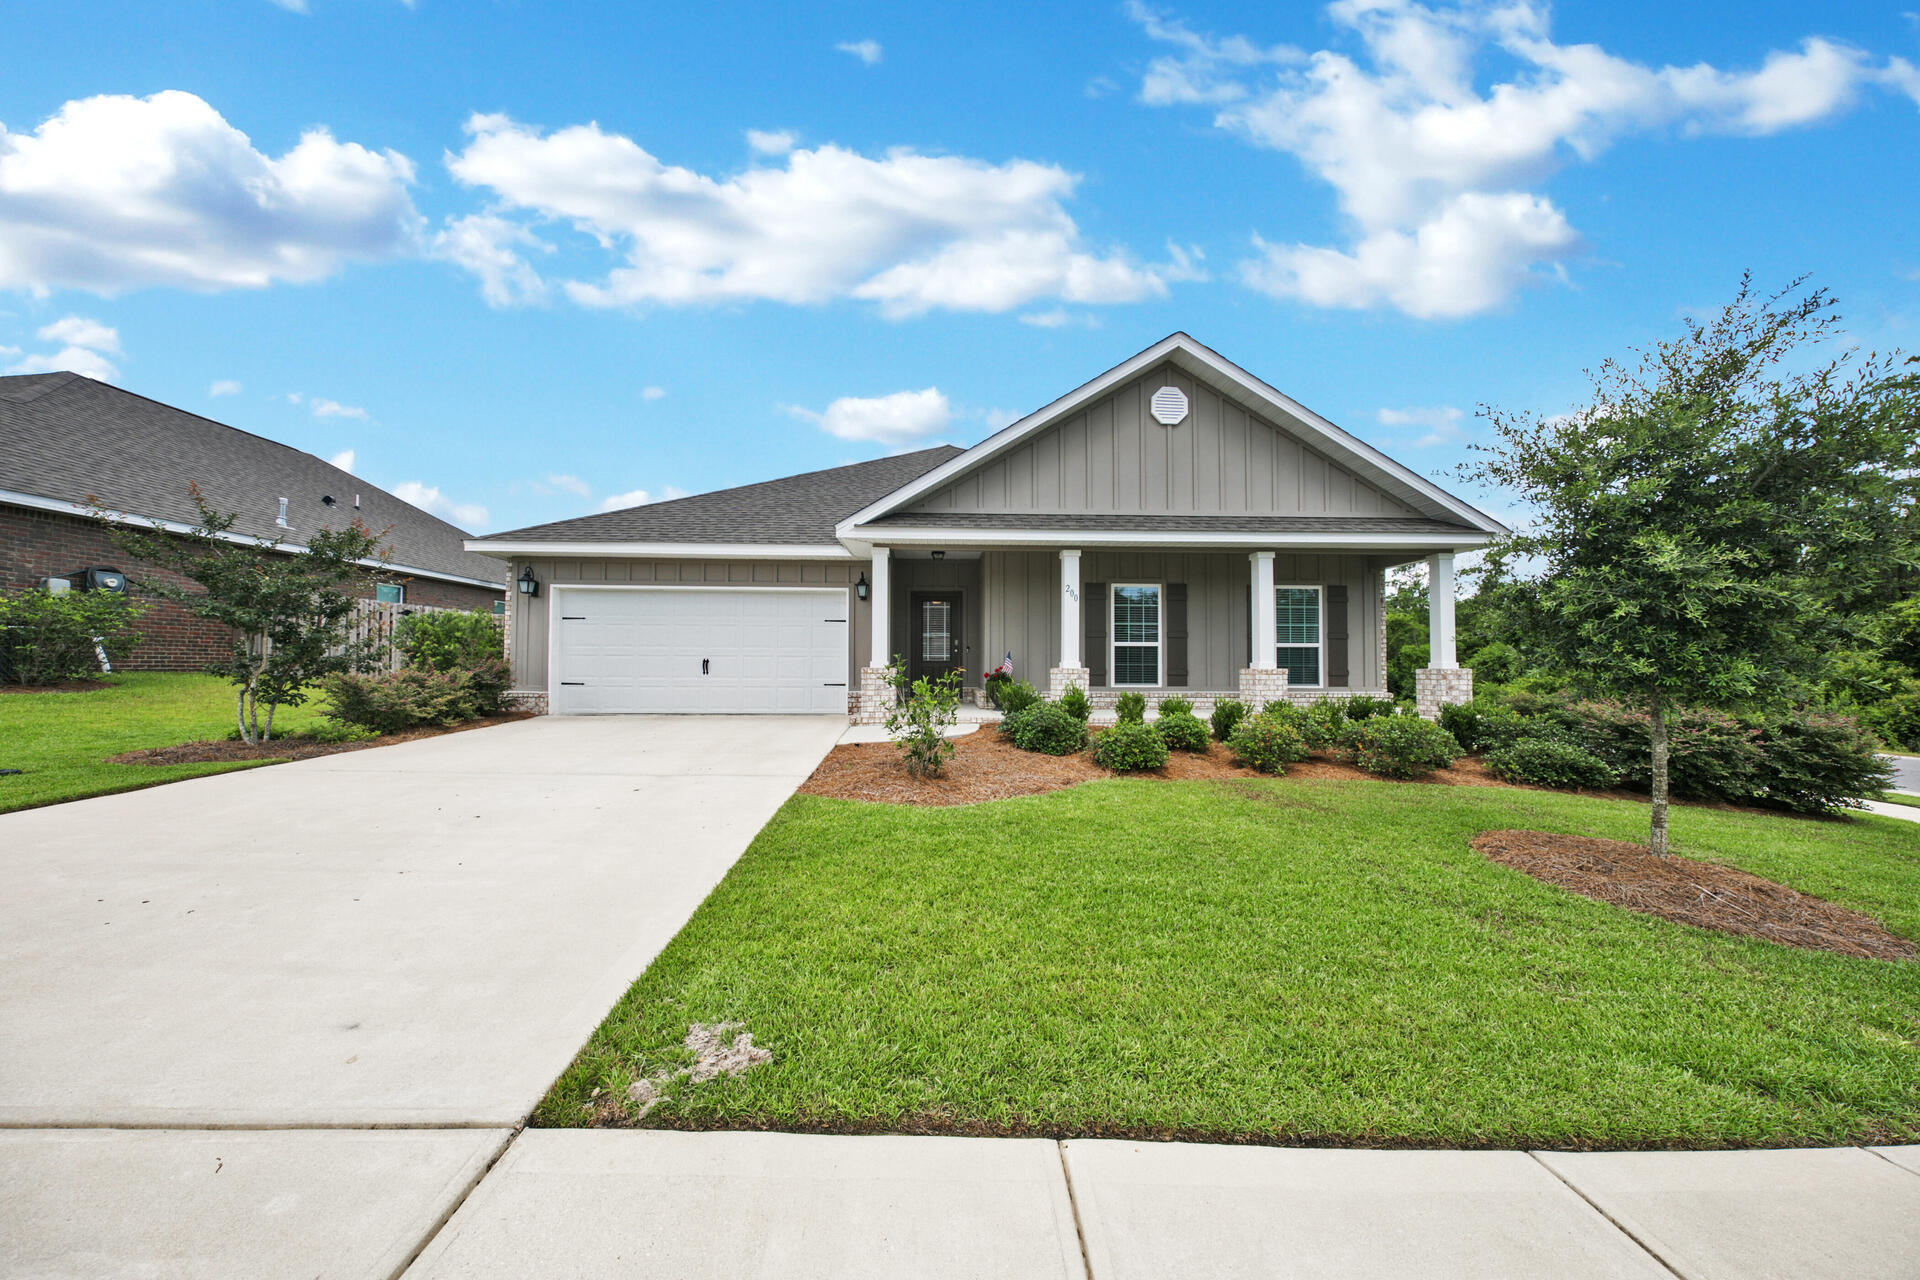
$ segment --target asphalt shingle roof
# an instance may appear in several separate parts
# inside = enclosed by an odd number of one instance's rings
[[[0,489],[155,519],[193,524],[198,518],[188,487],[196,483],[215,511],[236,513],[235,532],[299,545],[316,528],[343,526],[357,515],[376,534],[384,530],[394,565],[436,576],[505,584],[505,567],[500,561],[464,551],[466,532],[313,455],[77,374],[58,372],[0,377]],[[276,525],[279,498],[287,498],[290,530]]]
[[[835,530],[839,521],[915,479],[962,452],[958,447],[943,445],[921,451],[692,496],[489,535],[489,540],[516,542],[630,542],[825,545],[836,543]]]
[[[1034,512],[1002,513],[934,511],[893,512],[866,523],[862,528],[1046,529],[1051,530],[1165,532],[1360,533],[1447,534],[1476,532],[1467,526],[1418,516],[1326,516],[1061,513]]]

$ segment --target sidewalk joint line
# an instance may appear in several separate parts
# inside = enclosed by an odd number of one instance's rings
[[[1087,1248],[1086,1238],[1068,1161],[1064,1140],[1055,1140],[1058,1155],[1067,1192],[1083,1266],[1083,1272],[1088,1280],[1094,1280],[1090,1257]]]
[[[1903,1165],[1887,1156],[1880,1151],[1868,1146],[1860,1146],[1855,1149],[1861,1150],[1884,1161],[1897,1169],[1920,1177],[1920,1172]]]
[[[1577,1186],[1541,1158],[1539,1151],[1528,1150],[1528,1156],[1603,1218],[1607,1222],[1638,1247],[1661,1268],[1679,1280],[1685,1280],[1684,1274],[1657,1251]]]
[[[513,1127],[506,1140],[485,1166],[476,1173],[467,1185],[423,1235],[414,1249],[388,1276],[386,1280],[399,1280],[410,1269],[497,1165],[503,1160],[513,1144],[524,1131],[524,1121]]]

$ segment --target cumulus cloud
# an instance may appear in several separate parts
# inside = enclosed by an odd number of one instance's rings
[[[882,47],[878,41],[870,38],[857,41],[840,42],[834,46],[836,50],[850,55],[867,65],[875,65],[882,61],[883,53]]]
[[[95,320],[71,314],[38,330],[37,335],[41,340],[86,348],[105,354],[117,355],[122,354],[121,344],[116,330]]]
[[[602,512],[617,510],[690,496],[688,491],[672,486],[665,486],[658,494],[646,489],[636,489],[621,494],[609,495],[601,501],[599,508]]]
[[[897,445],[919,440],[945,429],[954,417],[947,397],[935,387],[914,391],[903,391],[872,398],[842,397],[833,401],[823,413],[796,406],[787,406],[788,413],[812,423],[839,439]]]
[[[1354,53],[1327,48],[1289,61],[1289,50],[1196,35],[1175,20],[1138,6],[1130,11],[1148,38],[1169,48],[1143,75],[1139,95],[1147,104],[1209,106],[1216,125],[1260,147],[1286,152],[1332,188],[1353,233],[1341,247],[1257,243],[1241,278],[1262,291],[1327,307],[1393,307],[1415,316],[1459,316],[1495,308],[1530,280],[1550,276],[1583,245],[1563,211],[1532,188],[1569,161],[1591,161],[1621,136],[1655,130],[1759,136],[1828,119],[1847,108],[1866,84],[1902,88],[1900,60],[1880,64],[1858,49],[1816,36],[1769,54],[1750,70],[1641,65],[1591,44],[1557,44],[1549,33],[1549,10],[1536,0],[1475,0],[1428,6],[1405,0],[1337,0],[1326,9],[1334,29]]]
[[[549,252],[548,246],[524,226],[494,214],[484,213],[454,218],[435,236],[432,246],[435,254],[472,272],[480,280],[483,298],[492,306],[501,307],[542,302],[549,296],[546,284],[521,254],[523,248]]]
[[[1465,417],[1464,411],[1452,406],[1442,405],[1399,409],[1385,408],[1378,411],[1378,421],[1384,426],[1401,430],[1418,430],[1423,433],[1413,442],[1418,448],[1455,442],[1463,437]]]
[[[362,407],[345,405],[329,399],[315,398],[311,403],[311,411],[315,418],[343,418],[365,421],[368,417],[367,411]]]
[[[749,144],[754,151],[769,155],[784,155],[793,150],[798,140],[797,135],[791,131],[765,131],[750,129],[745,133]]]
[[[208,395],[214,398],[240,394],[243,389],[242,385],[239,381],[231,380],[216,380],[211,384]]]
[[[90,318],[70,315],[43,326],[35,335],[40,341],[54,345],[54,350],[27,354],[6,369],[9,374],[68,371],[111,383],[119,376],[112,358],[123,354],[117,330]],[[18,354],[18,349],[7,348],[5,354]]]
[[[420,220],[407,191],[415,170],[406,156],[338,141],[324,128],[310,129],[281,157],[267,156],[205,101],[188,92],[164,91],[145,98],[111,95],[70,101],[31,132],[10,132],[0,124],[0,289],[48,290],[65,287],[108,294],[154,284],[214,291],[322,279],[348,261],[389,257],[415,248]]]
[[[483,505],[457,503],[435,486],[428,486],[416,481],[407,481],[395,486],[392,491],[395,496],[406,502],[468,531],[483,531],[489,523],[488,509]]]
[[[335,454],[329,461],[331,465],[343,471],[353,473],[356,454],[353,449],[346,449]]]
[[[450,255],[475,270],[490,301],[505,302],[533,292],[537,278],[522,252],[540,222],[565,223],[620,259],[601,280],[565,280],[563,293],[579,304],[600,307],[766,300],[805,305],[845,298],[869,300],[893,318],[935,309],[1005,311],[1038,301],[1090,304],[1128,302],[1165,295],[1167,280],[1187,278],[1188,260],[1144,266],[1121,251],[1099,252],[1086,245],[1064,206],[1078,178],[1055,166],[1020,159],[1003,164],[896,149],[874,158],[832,145],[798,149],[730,176],[714,177],[661,162],[629,138],[587,124],[546,133],[499,115],[475,115],[465,149],[446,158],[456,179],[493,197],[482,247]],[[448,229],[473,230],[471,217]]]

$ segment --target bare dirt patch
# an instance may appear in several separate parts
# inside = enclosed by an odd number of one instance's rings
[[[260,760],[296,760],[389,745],[527,719],[532,713],[516,712],[477,720],[449,727],[425,727],[356,742],[324,743],[301,737],[278,739],[253,745],[237,740],[201,741],[130,752],[107,758],[108,763],[143,765],[168,765],[210,762],[215,763]]]
[[[1875,918],[1729,866],[1678,857],[1657,859],[1642,846],[1622,841],[1520,830],[1497,830],[1480,833],[1470,844],[1485,857],[1546,882],[1596,900],[1681,923],[1786,945],[1863,958],[1910,961],[1916,957],[1916,944],[1891,933]]]

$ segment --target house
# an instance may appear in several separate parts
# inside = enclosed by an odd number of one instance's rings
[[[1453,558],[1507,532],[1501,524],[1302,406],[1182,332],[1174,334],[969,449],[941,448],[469,540],[468,549],[505,560],[512,580],[507,635],[518,698],[553,712],[819,712],[879,721],[892,699],[885,663],[898,655],[912,676],[958,667],[970,688],[1009,652],[1019,673],[1055,696],[1078,683],[1101,705],[1125,690],[1252,702],[1385,692],[1384,571],[1424,559],[1433,567],[1431,663],[1417,678],[1422,712],[1471,697],[1471,672],[1457,667],[1453,636]]]
[[[391,554],[385,581],[365,585],[368,596],[420,605],[477,609],[503,608],[504,576],[500,562],[464,550],[465,532],[315,456],[72,372],[0,376],[0,586],[26,588],[89,566],[113,566],[140,578],[170,576],[124,556],[94,512],[131,526],[184,532],[199,520],[190,489],[196,484],[214,510],[237,515],[233,535],[298,548],[312,531],[357,519],[385,537]],[[124,667],[155,670],[198,669],[228,652],[232,640],[224,629],[195,617],[176,602],[157,602],[138,623],[145,639]]]

